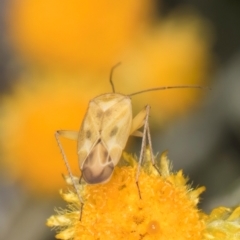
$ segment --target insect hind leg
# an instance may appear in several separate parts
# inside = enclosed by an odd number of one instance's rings
[[[140,153],[140,155],[137,168],[136,177],[136,183],[138,190],[140,200],[141,198],[142,200],[139,184],[139,178],[141,166],[143,162],[145,154],[146,144],[147,140],[149,145],[150,155],[151,161],[153,166],[157,171],[160,175],[160,171],[157,166],[153,155],[152,144],[150,132],[149,125],[149,119],[150,107],[148,104],[145,109],[146,110],[146,114],[145,116],[143,132],[141,148]]]
[[[60,133],[64,132],[68,132],[66,131],[56,131],[55,133],[55,137],[60,150],[66,167],[70,178],[73,186],[75,190],[79,200],[80,204],[81,204],[80,209],[80,215],[79,219],[81,222],[82,216],[82,214],[84,203],[79,191],[75,182],[74,179],[71,169],[69,164],[65,153],[59,137],[61,135],[65,135]]]

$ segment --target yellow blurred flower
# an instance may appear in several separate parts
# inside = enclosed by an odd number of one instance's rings
[[[153,2],[148,0],[124,0],[120,1],[96,0],[87,1],[77,0],[68,1],[60,0],[40,0],[36,1],[28,0],[11,0],[7,21],[9,25],[10,38],[16,49],[30,62],[36,62],[50,67],[59,66],[64,68],[77,69],[82,68],[97,69],[108,68],[119,61],[119,55],[139,33],[150,12]]]
[[[163,19],[153,27],[149,28],[134,44],[125,57],[123,61],[124,63],[119,74],[122,73],[117,82],[121,82],[120,89],[127,84],[129,93],[144,89],[161,86],[178,85],[208,85],[211,67],[212,67],[211,58],[212,35],[210,33],[210,28],[208,23],[192,12],[183,12],[179,11]],[[133,97],[133,104],[135,99],[137,104],[138,110],[147,103],[150,104],[153,110],[151,113],[152,118],[158,125],[169,123],[170,120],[192,108],[198,103],[204,91],[194,90],[190,89],[180,90],[177,89],[169,91],[153,92],[146,94]]]
[[[68,209],[64,210],[57,210],[58,214],[50,217],[47,221],[48,226],[58,228],[56,238],[65,240],[70,239],[88,239],[136,239],[183,240],[187,239],[196,240],[202,240],[205,228],[204,215],[197,207],[199,200],[199,195],[205,190],[204,186],[194,190],[187,183],[187,179],[183,176],[182,171],[175,173],[170,172],[169,163],[166,154],[162,154],[160,162],[160,176],[149,162],[146,158],[146,163],[140,174],[139,185],[142,199],[139,198],[138,190],[135,182],[136,166],[136,161],[130,155],[124,154],[124,158],[129,165],[116,168],[112,178],[108,183],[100,185],[84,185],[81,191],[84,199],[84,204],[81,221],[79,221],[80,212],[79,209],[79,201],[75,193],[70,190],[64,194],[61,190],[61,195],[64,200],[68,202]]]
[[[18,178],[27,189],[39,194],[49,195],[50,194],[55,194],[55,188],[62,186],[63,180],[59,173],[65,173],[65,167],[58,147],[54,135],[55,131],[63,129],[70,130],[78,130],[84,115],[86,111],[89,100],[102,92],[101,85],[95,88],[91,88],[96,80],[84,76],[84,81],[79,81],[78,76],[49,75],[43,77],[42,75],[38,76],[35,73],[34,77],[30,76],[27,82],[27,75],[25,81],[20,81],[14,88],[12,93],[2,97],[1,102],[1,114],[0,125],[1,133],[0,138],[2,158],[1,158],[12,179]],[[77,146],[76,142],[69,140],[61,139],[75,173],[79,173],[76,150]]]
[[[10,38],[19,54],[25,57],[31,65],[42,65],[52,70],[57,65],[61,70],[69,68],[74,71],[105,72],[118,62],[123,62],[119,76],[115,77],[116,90],[126,94],[148,88],[164,85],[177,85],[188,84],[205,85],[208,81],[211,64],[211,55],[212,37],[209,30],[209,24],[192,11],[179,10],[155,23],[153,13],[154,1],[138,0],[123,1],[119,3],[106,1],[81,1],[75,0],[70,2],[54,0],[50,2],[46,0],[35,1],[27,0],[11,0],[8,17]],[[173,90],[159,93],[151,93],[135,97],[137,105],[135,113],[148,103],[154,110],[151,114],[154,122],[158,127],[179,115],[194,107],[199,101],[202,92],[198,90]]]
[[[236,208],[232,208],[232,209],[224,207],[220,207],[213,210],[207,218],[206,221],[206,232],[203,240],[236,240],[240,239],[240,208],[238,205]]]

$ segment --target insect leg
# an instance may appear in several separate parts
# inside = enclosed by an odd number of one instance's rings
[[[138,191],[140,199],[141,199],[141,195],[138,180],[139,182],[139,178],[140,170],[143,160],[145,154],[146,140],[148,125],[148,119],[150,110],[150,106],[148,104],[145,109],[144,126],[143,131],[142,142],[141,147],[139,160],[137,168],[136,177],[136,184],[138,188]]]
[[[79,218],[80,222],[82,217],[82,212],[84,203],[80,194],[77,187],[72,174],[69,163],[68,162],[67,158],[61,143],[60,140],[59,135],[65,135],[60,133],[65,133],[66,135],[68,131],[56,131],[55,133],[55,137],[61,152],[63,159],[69,175],[75,190],[81,204],[80,209],[80,220]]]
[[[150,156],[153,167],[156,169],[159,174],[160,175],[161,175],[160,171],[157,166],[155,162],[154,156],[153,155],[153,151],[151,138],[149,124],[148,118],[146,122],[147,126],[147,135],[149,147],[150,152]]]
[[[58,130],[57,133],[63,137],[68,139],[75,140],[77,141],[79,132],[78,131],[62,130]]]

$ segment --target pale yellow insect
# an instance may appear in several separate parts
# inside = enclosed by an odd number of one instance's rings
[[[96,97],[89,102],[88,108],[79,131],[65,131],[63,130],[57,131],[55,135],[70,177],[82,205],[83,207],[83,201],[76,185],[67,159],[62,146],[60,142],[59,135],[67,138],[76,140],[78,144],[77,150],[80,168],[82,173],[81,179],[82,178],[89,184],[95,184],[104,183],[110,180],[114,170],[120,159],[124,148],[130,135],[142,137],[142,143],[139,160],[138,167],[136,174],[136,182],[139,192],[139,197],[141,198],[140,191],[138,185],[139,174],[144,155],[144,150],[146,145],[146,141],[148,141],[151,157],[152,165],[158,170],[155,165],[149,128],[148,117],[149,119],[150,106],[148,105],[133,118],[132,115],[132,109],[131,96],[145,92],[177,88],[203,88],[199,86],[173,86],[154,88],[145,90],[127,95],[116,93],[114,87],[112,80],[113,69],[118,65],[111,69],[110,82],[112,86],[113,92],[104,94]],[[138,130],[143,126],[143,132]]]

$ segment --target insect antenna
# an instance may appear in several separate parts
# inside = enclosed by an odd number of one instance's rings
[[[210,89],[209,87],[205,87],[197,85],[177,85],[175,86],[167,86],[152,88],[143,90],[129,94],[128,96],[132,96],[147,92],[153,91],[164,90],[174,89],[185,88],[200,89],[207,89],[211,90]]]
[[[110,85],[111,83],[113,93],[115,93],[115,89],[112,78],[114,69],[120,65],[122,63],[120,62],[118,63],[114,66],[112,68],[110,74]]]

